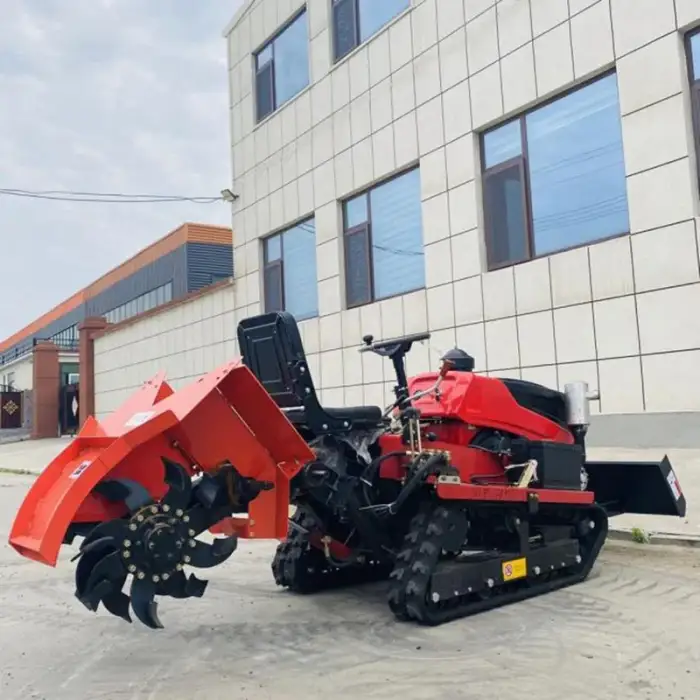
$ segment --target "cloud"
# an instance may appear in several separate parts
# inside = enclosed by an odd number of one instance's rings
[[[24,0],[3,3],[0,25],[0,188],[168,194],[212,196],[231,183],[228,111],[227,48],[221,33],[241,1],[199,0],[192,2],[165,0]],[[83,204],[0,197],[0,341],[184,221],[230,225],[230,211],[225,204]]]

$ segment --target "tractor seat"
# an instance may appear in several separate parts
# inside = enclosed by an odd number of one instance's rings
[[[324,406],[323,411],[331,417],[337,420],[351,422],[355,424],[367,424],[376,425],[382,421],[382,410],[376,406],[365,406],[334,408],[329,408]],[[303,407],[292,407],[283,410],[292,424],[303,424],[307,422],[306,412]]]

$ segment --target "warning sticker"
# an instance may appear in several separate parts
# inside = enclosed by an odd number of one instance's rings
[[[669,485],[676,500],[680,500],[682,494],[675,474],[673,470],[670,470],[667,477],[667,481]]]
[[[502,563],[502,572],[504,581],[506,581],[523,578],[527,576],[527,565],[526,558],[522,558],[508,561]]]
[[[69,476],[70,479],[75,480],[90,466],[91,462],[89,459],[80,463]]]
[[[154,411],[143,412],[135,413],[129,420],[124,423],[125,427],[136,427],[141,425],[150,419],[155,413]]]

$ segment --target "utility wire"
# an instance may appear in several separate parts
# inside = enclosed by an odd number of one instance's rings
[[[202,196],[198,197],[190,196],[141,194],[129,195],[121,193],[99,193],[53,190],[40,191],[0,188],[0,196],[10,196],[57,201],[74,202],[117,203],[144,203],[187,202],[205,204],[224,201],[224,196],[208,197]]]

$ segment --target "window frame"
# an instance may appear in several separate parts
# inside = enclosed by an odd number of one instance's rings
[[[413,293],[426,287],[425,286],[377,298],[375,290],[375,272],[372,254],[373,247],[372,224],[372,207],[370,193],[381,186],[398,179],[416,170],[420,171],[420,163],[416,162],[398,172],[371,184],[371,185],[344,198],[340,201],[341,209],[342,233],[342,245],[344,280],[344,296],[346,309],[360,308],[360,307]],[[348,247],[348,238],[364,233],[366,250],[365,260],[367,267],[367,275],[369,287],[367,300],[351,303],[348,300],[349,258],[347,253]],[[367,216],[366,222],[347,228],[347,203],[362,196],[366,196]],[[425,265],[425,245],[423,241],[423,264]],[[423,226],[422,215],[422,200],[421,203],[421,226]]]
[[[700,75],[695,76],[693,56],[692,39],[697,36],[700,37],[700,26],[686,32],[684,40],[685,53],[691,102],[691,117],[695,149],[696,171],[698,179],[698,187],[700,191]],[[698,59],[700,62],[700,55]]]
[[[284,255],[284,235],[300,226],[313,222],[315,235],[315,213],[297,221],[259,239],[262,246],[262,307],[265,313],[269,313],[286,310]],[[281,309],[272,309],[269,305],[269,296],[267,292],[268,274],[273,270],[278,270],[279,287],[278,291]],[[278,259],[270,261],[268,257],[268,244],[274,237],[279,237],[280,254]],[[318,317],[318,310],[316,314],[296,319],[300,322]],[[316,286],[318,295],[318,280]]]
[[[299,94],[311,84],[311,77],[310,32],[307,31],[307,65],[309,72],[309,78],[307,86],[281,104],[277,104],[277,93],[275,83],[275,41],[303,15],[306,15],[307,26],[308,31],[308,9],[305,3],[292,15],[269,37],[256,49],[251,53],[253,78],[253,89],[255,120],[257,126],[280,110],[281,107],[290,102]],[[258,81],[260,74],[269,67],[270,75],[270,85],[272,104],[272,109],[267,113],[261,116],[259,110]],[[270,47],[271,59],[265,63],[262,68],[258,68],[258,56]]]
[[[479,152],[481,167],[481,202],[484,224],[484,236],[487,271],[494,271],[600,243],[629,235],[629,230],[615,233],[584,243],[577,243],[539,254],[534,253],[534,223],[532,211],[532,196],[529,169],[529,156],[526,120],[528,115],[569,96],[617,73],[614,67],[571,86],[565,90],[504,121],[494,124],[479,133]],[[491,262],[492,249],[490,240],[492,233],[488,225],[489,215],[485,200],[485,184],[489,176],[496,175],[504,170],[506,165],[512,167],[521,161],[522,187],[524,203],[527,256],[519,260],[496,263]],[[521,154],[485,169],[485,135],[514,122],[520,122]],[[698,94],[700,100],[700,90]]]
[[[330,23],[332,46],[332,62],[334,66],[339,63],[349,56],[361,46],[368,42],[374,37],[403,15],[412,10],[412,2],[408,0],[407,6],[363,41],[360,34],[360,20],[361,16],[359,4],[361,0],[327,0],[330,4]],[[339,56],[337,50],[338,43],[337,38],[336,7],[345,2],[352,3],[354,19],[354,45],[343,54]]]

